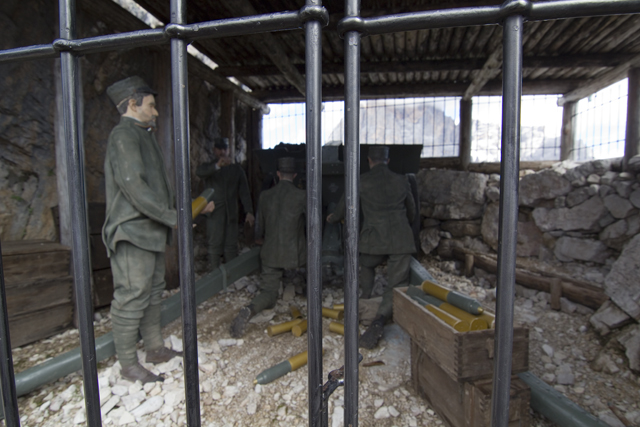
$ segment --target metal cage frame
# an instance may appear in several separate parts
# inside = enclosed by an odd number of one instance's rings
[[[187,68],[187,42],[198,39],[230,37],[304,27],[306,40],[306,101],[308,278],[309,426],[320,427],[327,421],[322,416],[321,244],[322,212],[320,115],[322,96],[321,63],[321,30],[328,22],[328,14],[320,0],[310,0],[298,11],[186,24],[186,0],[171,0],[171,23],[162,28],[80,39],[75,38],[76,27],[75,0],[60,0],[60,37],[51,43],[0,51],[0,63],[60,57],[72,229],[73,269],[81,343],[83,380],[88,426],[101,426],[95,343],[93,331],[84,183],[83,143],[79,126],[78,98],[80,81],[78,59],[81,54],[170,43],[175,151],[175,183],[177,192],[180,287],[182,295],[185,386],[188,426],[200,426],[199,382],[197,360],[196,310],[191,219]],[[360,17],[360,0],[345,0],[345,18],[340,21],[338,30],[345,41],[345,199],[347,207],[345,246],[345,426],[358,426],[358,313],[357,306],[358,276],[359,149],[360,38],[367,35],[414,30],[476,25],[503,25],[503,101],[497,298],[494,384],[492,400],[492,426],[507,427],[511,373],[518,195],[520,128],[520,104],[522,92],[522,28],[525,21],[640,13],[640,0],[554,0],[534,3],[529,0],[507,0],[500,6],[469,7],[364,18]],[[7,426],[20,426],[9,335],[3,267],[0,257],[0,369],[3,405]]]

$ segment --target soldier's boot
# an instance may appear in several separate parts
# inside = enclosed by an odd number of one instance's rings
[[[159,303],[155,305],[150,305],[144,310],[144,315],[140,322],[140,332],[144,341],[145,348],[147,353],[146,358],[146,363],[163,363],[168,361],[175,357],[182,357],[182,352],[177,352],[168,348],[164,347],[164,344],[161,333],[161,307]]]
[[[143,367],[138,363],[134,363],[136,364],[121,368],[121,375],[126,379],[134,382],[139,381],[143,384],[151,382],[163,382],[164,378],[160,376],[154,374]]]
[[[241,338],[244,334],[246,330],[248,323],[250,319],[255,313],[252,304],[241,309],[238,314],[234,319],[231,324],[230,333],[233,338]]]
[[[360,287],[362,292],[360,298],[367,299],[371,298],[372,293],[374,286],[375,273],[375,269],[367,267],[361,266],[360,275]]]
[[[386,321],[386,317],[382,315],[378,315],[360,338],[359,345],[361,348],[372,349],[377,346],[379,341],[383,334],[384,328]]]
[[[136,318],[126,318],[112,313],[112,327],[114,343],[118,359],[123,369],[124,368],[138,364],[138,360],[136,346],[138,339],[138,334],[140,323],[140,319]]]

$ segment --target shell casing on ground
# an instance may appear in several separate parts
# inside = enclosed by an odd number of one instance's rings
[[[307,363],[308,355],[307,351],[295,355],[290,358],[271,367],[261,372],[254,381],[254,384],[267,384],[303,366]]]
[[[302,315],[300,311],[297,306],[293,305],[290,306],[290,311],[292,319],[295,319],[302,318]]]
[[[290,321],[275,325],[271,325],[267,328],[267,332],[270,337],[276,335],[291,331],[293,327],[303,321],[302,319],[295,319]]]
[[[343,324],[339,322],[331,322],[329,326],[329,331],[342,335],[344,335],[344,324]]]
[[[324,317],[331,318],[337,320],[342,320],[344,316],[344,312],[342,311],[327,308],[323,307],[322,310],[322,316]]]
[[[340,304],[334,304],[332,308],[335,310],[340,311],[344,311],[344,303]]]
[[[299,337],[304,334],[307,330],[308,324],[306,319],[304,320],[303,321],[292,327],[291,331],[294,336]]]

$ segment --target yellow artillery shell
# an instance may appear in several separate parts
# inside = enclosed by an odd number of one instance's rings
[[[344,316],[344,312],[336,310],[323,307],[322,310],[322,316],[325,317],[334,319],[338,320],[342,320]]]
[[[292,319],[295,319],[302,318],[302,315],[299,309],[295,305],[291,305],[290,308],[291,315]]]
[[[490,329],[495,329],[495,316],[485,311],[480,315],[478,317],[486,321]]]
[[[213,198],[213,194],[214,192],[212,188],[208,188],[203,191],[196,199],[192,201],[192,219],[195,219],[202,211],[206,206]]]
[[[426,293],[435,297],[445,302],[447,302],[471,314],[478,315],[483,312],[483,308],[478,301],[470,297],[455,291],[447,289],[429,281],[424,281],[422,284],[422,290]]]
[[[302,319],[296,319],[294,320],[275,325],[272,325],[267,328],[267,332],[270,337],[276,335],[291,331],[293,327],[302,322]]]
[[[332,332],[342,335],[344,335],[344,326],[342,323],[336,322],[331,322],[329,326],[329,330]]]
[[[307,328],[308,324],[306,319],[304,320],[303,320],[292,328],[292,333],[294,336],[299,337],[307,331]]]
[[[444,303],[437,307],[443,311],[461,320],[468,322],[471,331],[488,329],[487,321],[483,319],[479,316],[475,316],[448,303]]]
[[[447,301],[447,295],[449,292],[449,290],[428,281],[424,281],[422,284],[422,290],[426,293],[435,297],[443,301]]]
[[[291,371],[294,371],[303,366],[307,364],[308,356],[308,352],[306,351],[301,353],[300,353],[288,359],[289,362],[291,366]]]
[[[437,307],[433,305],[428,305],[424,307],[432,313],[437,317],[442,320],[450,326],[455,330],[459,332],[465,332],[469,331],[470,327],[469,322],[461,320],[453,316]]]
[[[344,304],[334,304],[333,307],[334,310],[343,311],[344,311]]]

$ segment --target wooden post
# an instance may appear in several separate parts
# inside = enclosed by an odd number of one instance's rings
[[[158,93],[157,109],[159,113],[157,124],[156,139],[164,157],[168,177],[170,185],[175,189],[175,175],[173,129],[173,122],[171,77],[170,54],[167,48],[162,50],[156,54],[155,62],[154,79],[150,84]],[[178,288],[180,284],[177,237],[174,229],[173,234],[173,244],[167,247],[165,253],[165,279],[168,289]]]
[[[555,278],[550,281],[550,305],[553,310],[561,310],[561,301],[560,301],[562,294],[562,284],[559,278]]]
[[[231,91],[221,91],[221,110],[220,121],[219,123],[221,136],[229,139],[229,154],[232,159],[235,159],[236,150],[235,135],[235,108],[236,106],[234,93]]]
[[[462,170],[467,171],[471,162],[471,150],[472,128],[472,99],[466,100],[464,98],[460,100],[460,136],[459,149],[460,165]]]
[[[253,109],[248,120],[247,139],[247,171],[248,181],[253,203],[254,211],[257,212],[257,204],[260,193],[262,189],[262,178],[260,175],[260,166],[258,157],[256,151],[262,149],[262,136],[263,114],[262,110],[258,109]]]
[[[561,136],[561,145],[560,160],[562,161],[571,159],[573,156],[575,137],[573,118],[576,112],[577,104],[575,100],[564,104],[563,108],[563,112]]]
[[[623,169],[626,170],[628,162],[631,158],[640,153],[640,68],[631,68],[628,73],[628,94],[627,117],[626,131],[625,150],[623,161]]]
[[[466,278],[467,277],[469,277],[473,276],[474,268],[474,258],[473,254],[465,254],[465,265],[464,269]]]

